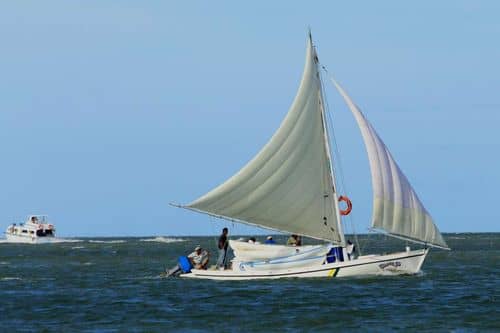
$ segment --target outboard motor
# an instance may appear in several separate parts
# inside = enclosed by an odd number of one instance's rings
[[[188,257],[184,256],[180,256],[178,259],[178,264],[183,273],[187,273],[191,272],[192,266],[191,262]]]
[[[180,256],[178,259],[178,264],[172,268],[166,271],[166,275],[167,277],[180,275],[182,273],[187,273],[191,272],[192,266],[191,262],[188,257],[184,256]]]

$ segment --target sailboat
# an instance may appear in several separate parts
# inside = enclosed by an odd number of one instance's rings
[[[371,172],[373,195],[372,229],[393,237],[420,244],[421,248],[412,250],[407,246],[400,252],[390,254],[350,255],[343,230],[342,217],[350,212],[341,209],[339,199],[351,204],[348,198],[337,193],[336,176],[333,168],[319,59],[309,32],[306,54],[305,65],[299,89],[288,113],[271,139],[251,161],[232,177],[206,194],[186,205],[171,204],[179,207],[239,223],[247,224],[280,232],[307,236],[327,243],[298,247],[279,245],[253,244],[232,240],[229,243],[235,255],[231,268],[223,270],[203,270],[186,268],[181,277],[226,280],[326,277],[341,277],[386,274],[413,274],[418,273],[431,247],[449,249],[433,220],[379,135],[344,89],[332,78],[333,83],[354,116],[366,146]]]

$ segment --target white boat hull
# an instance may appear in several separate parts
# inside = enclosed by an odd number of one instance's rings
[[[221,280],[243,280],[266,279],[291,278],[339,277],[347,277],[377,275],[387,275],[414,274],[418,273],[428,253],[428,249],[424,249],[383,255],[377,255],[363,256],[354,260],[324,264],[319,264],[303,267],[292,267],[283,269],[250,271],[240,271],[238,267],[235,267],[231,270],[198,270],[194,269],[189,273],[181,275],[181,277],[191,278]]]
[[[40,244],[56,242],[58,238],[54,237],[42,237],[23,235],[15,235],[7,233],[5,233],[6,241],[10,243],[17,243],[36,244]]]

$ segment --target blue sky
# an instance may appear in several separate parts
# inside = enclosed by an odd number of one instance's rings
[[[333,72],[377,129],[443,232],[500,231],[498,206],[500,129],[500,43],[499,1],[428,1],[410,2],[389,1],[365,2],[325,1],[307,5],[303,2],[109,1],[14,1],[0,3],[0,219],[3,228],[31,213],[49,213],[63,236],[201,235],[217,233],[222,226],[230,226],[233,233],[255,232],[253,228],[228,224],[168,206],[169,201],[187,203],[228,178],[253,157],[279,126],[297,90],[304,60],[307,26],[311,27],[321,62]],[[346,189],[354,204],[353,218],[358,231],[366,231],[371,217],[371,182],[363,142],[353,119],[331,85],[327,85],[328,99],[333,113]]]

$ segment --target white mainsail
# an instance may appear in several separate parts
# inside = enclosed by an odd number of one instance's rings
[[[344,239],[341,227],[333,176],[331,169],[321,96],[321,83],[317,67],[317,56],[310,37],[307,48],[305,67],[300,86],[290,110],[277,131],[270,140],[254,158],[236,174],[225,182],[185,207],[191,209],[246,223],[280,231],[305,235],[313,238],[331,241],[343,245]]]
[[[372,180],[374,201],[373,208],[372,227],[376,229],[382,229],[390,234],[444,248],[448,247],[430,215],[421,202],[416,193],[379,136],[360,110],[340,85],[333,78],[332,81],[354,115],[363,137],[369,158]]]

